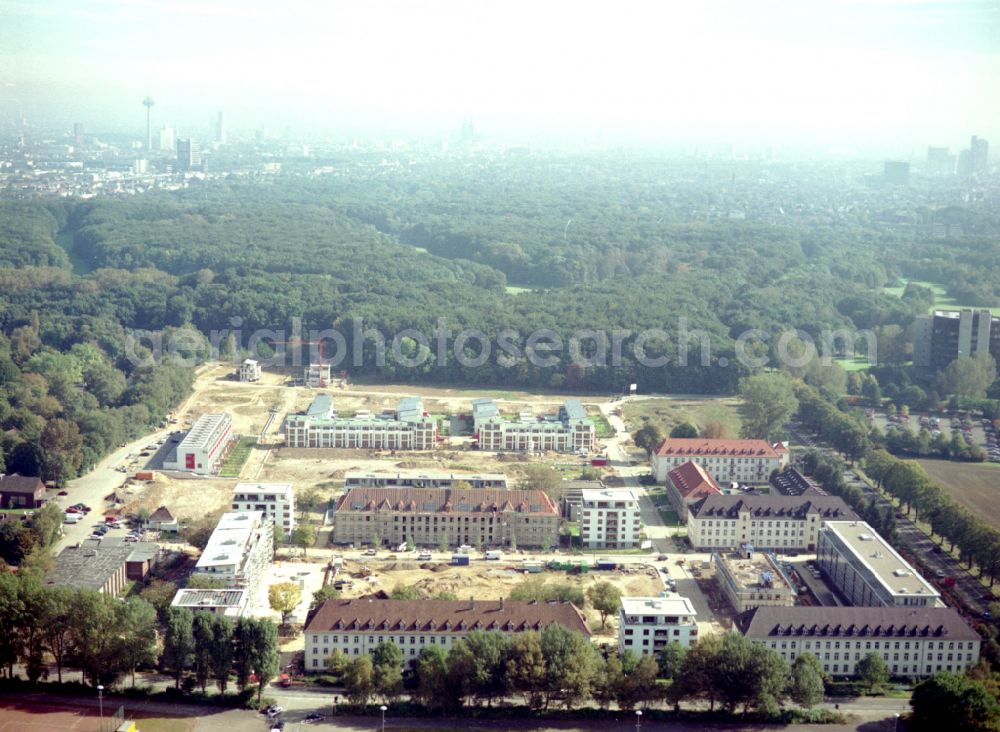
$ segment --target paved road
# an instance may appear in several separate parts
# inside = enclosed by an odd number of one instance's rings
[[[937,571],[955,578],[957,584],[948,590],[971,612],[980,618],[986,609],[988,592],[966,568],[945,552],[935,552],[936,544],[905,515],[901,514],[896,520],[897,547],[910,551],[926,568],[925,576],[933,584],[938,585]],[[861,489],[868,498],[873,497],[880,508],[888,507],[896,513],[896,508],[888,499],[865,482],[857,471],[847,468],[844,474],[845,481]],[[799,425],[792,424],[790,429],[793,439],[800,444],[816,446],[814,439]]]
[[[67,489],[68,495],[55,498],[55,503],[64,508],[77,503],[83,503],[92,508],[92,512],[76,524],[63,524],[63,535],[53,548],[56,555],[63,549],[87,538],[92,532],[96,523],[103,522],[104,511],[110,504],[104,499],[122,485],[129,474],[120,472],[116,469],[129,455],[141,453],[146,445],[166,438],[175,426],[157,430],[119,448],[100,461],[91,471],[69,483]],[[176,417],[187,412],[197,392],[193,391],[175,412]],[[111,530],[109,535],[124,534],[124,529]],[[199,367],[198,372],[203,371],[206,367]]]
[[[908,712],[908,700],[876,697],[843,701],[837,700],[841,710],[854,721],[846,725],[795,725],[787,727],[779,725],[705,724],[674,721],[642,721],[643,730],[677,730],[692,731],[705,729],[736,730],[786,729],[835,731],[863,729],[868,732],[893,729],[894,714]],[[427,730],[459,729],[492,731],[507,730],[563,730],[567,732],[626,732],[635,728],[635,714],[621,713],[609,719],[601,720],[544,721],[534,720],[473,720],[468,717],[419,719],[386,717],[386,730]],[[283,714],[288,732],[296,732],[312,728],[370,732],[381,727],[380,716],[343,716],[334,713],[333,694],[330,690],[305,691],[274,688],[265,692],[286,710]],[[105,711],[123,704],[129,709],[144,716],[161,714],[200,719],[196,729],[225,729],[231,732],[267,729],[262,716],[255,712],[180,704],[129,700],[106,696],[104,700]],[[36,692],[16,693],[0,693],[0,708],[37,709],[41,712],[53,706],[91,710],[90,718],[99,705],[96,698],[54,696]],[[303,717],[314,710],[323,714],[326,719],[315,725],[302,724]],[[835,700],[827,700],[821,707],[832,708]],[[211,720],[210,724],[202,725],[204,720]],[[97,729],[82,726],[81,730]]]

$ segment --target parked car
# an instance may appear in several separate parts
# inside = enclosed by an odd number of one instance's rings
[[[60,490],[57,495],[60,496],[66,496],[68,495],[68,491],[64,490]]]

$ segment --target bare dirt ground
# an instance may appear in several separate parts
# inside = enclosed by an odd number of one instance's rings
[[[585,590],[597,582],[610,581],[620,589],[623,596],[655,596],[664,590],[664,583],[658,578],[656,568],[651,565],[629,565],[627,570],[621,571],[574,574],[547,571],[537,574],[530,574],[517,570],[516,565],[476,562],[468,567],[458,567],[442,564],[420,563],[410,560],[377,560],[366,564],[348,560],[338,578],[351,579],[354,586],[344,590],[344,597],[359,597],[380,591],[390,593],[397,587],[413,586],[429,597],[442,592],[452,593],[460,599],[495,600],[509,596],[513,589],[526,580],[543,581],[547,584],[571,585]],[[609,641],[615,638],[616,619],[608,618],[606,629],[601,633],[599,613],[588,606],[584,611],[590,626],[598,640]]]
[[[130,481],[122,488],[118,490],[119,497],[124,499],[122,513],[126,515],[134,514],[142,508],[151,513],[161,506],[166,506],[177,519],[195,519],[226,508],[230,505],[236,480],[206,479],[193,478],[189,479],[176,478],[160,473],[155,473],[153,482]]]
[[[955,500],[975,514],[980,516],[993,527],[1000,528],[1000,465],[989,463],[969,463],[932,459],[919,459],[919,463],[934,480],[938,481]]]

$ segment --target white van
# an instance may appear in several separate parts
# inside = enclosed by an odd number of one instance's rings
[[[485,560],[500,560],[502,557],[502,552],[498,550],[492,550],[485,552]]]

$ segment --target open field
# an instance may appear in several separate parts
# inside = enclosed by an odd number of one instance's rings
[[[527,579],[543,581],[547,584],[568,584],[583,590],[600,581],[609,581],[618,586],[624,596],[655,596],[664,590],[664,584],[653,565],[629,565],[627,571],[602,572],[592,571],[585,574],[546,571],[539,574],[528,574],[515,569],[520,560],[514,553],[514,563],[475,561],[468,567],[456,567],[445,564],[418,563],[411,560],[396,561],[377,559],[364,563],[347,560],[341,577],[355,577],[353,588],[344,591],[344,597],[359,597],[381,590],[390,594],[395,587],[414,586],[428,597],[444,592],[452,593],[460,599],[495,600],[510,596],[510,591]],[[616,620],[609,617],[606,630],[601,633],[599,613],[588,606],[584,611],[597,640],[613,639]],[[365,572],[362,567],[372,570],[372,575],[365,580],[359,576]]]
[[[1000,465],[989,463],[965,463],[941,460],[921,459],[919,463],[933,479],[940,483],[957,502],[970,510],[973,514],[981,517],[993,527],[1000,529]]]
[[[929,308],[929,312],[938,309],[981,308],[984,306],[972,303],[960,303],[954,298],[948,295],[944,287],[940,284],[928,281],[912,280],[907,280],[907,284],[911,282],[914,284],[926,287],[932,290],[934,294],[934,304]],[[900,298],[905,289],[905,285],[897,287],[885,287],[883,292]],[[995,315],[1000,315],[1000,307],[996,306],[988,308]]]
[[[725,437],[734,438],[740,436],[741,420],[738,409],[739,400],[734,398],[708,397],[701,399],[660,397],[630,401],[624,406],[623,417],[630,432],[634,432],[648,422],[657,425],[665,436],[673,427],[684,422],[691,422],[701,431],[710,423],[718,423],[725,429]]]
[[[863,371],[870,368],[870,364],[865,356],[859,356],[855,357],[836,357],[832,360],[848,372],[857,371]]]
[[[127,515],[145,508],[150,514],[160,506],[166,506],[177,519],[195,519],[227,509],[231,505],[233,490],[237,481],[233,479],[229,480],[191,478],[175,478],[159,473],[154,473],[154,480],[148,482],[130,481],[116,492],[123,501],[122,512]]]

